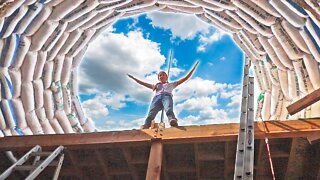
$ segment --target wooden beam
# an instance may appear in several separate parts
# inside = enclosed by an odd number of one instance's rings
[[[95,149],[95,153],[97,157],[98,161],[99,164],[103,172],[106,179],[106,180],[110,180],[111,178],[111,177],[109,173],[109,169],[106,163],[103,159],[104,159],[102,155],[99,150],[98,148],[96,151]]]
[[[67,154],[68,154],[71,164],[75,171],[76,176],[81,179],[81,178],[85,178],[82,171],[81,170],[78,165],[78,162],[76,157],[73,152],[69,150]]]
[[[164,180],[170,180],[170,178],[167,168],[166,153],[167,152],[163,151],[162,166],[162,171],[164,176]]]
[[[196,173],[197,179],[200,179],[201,175],[200,174],[200,164],[198,156],[199,158],[199,147],[197,143],[195,143],[194,146],[195,163],[196,169]]]
[[[303,179],[304,173],[304,166],[307,162],[308,164],[306,157],[308,157],[308,153],[307,148],[310,144],[308,142],[305,138],[294,138],[292,141],[289,159],[288,162],[287,169],[285,175],[285,179]]]
[[[256,167],[255,179],[272,179],[272,176],[270,167],[269,158],[267,153],[266,144],[264,139],[260,139],[259,142],[258,154]],[[274,154],[271,154],[272,158]]]
[[[288,106],[287,105],[287,109],[290,115],[292,115],[302,110],[311,105],[320,100],[320,89],[318,89],[316,90],[302,98]]]
[[[152,142],[149,158],[147,172],[146,176],[146,180],[160,180],[160,178],[162,162],[163,149],[163,145],[160,139],[157,139]]]
[[[138,146],[150,144],[154,130],[132,130],[130,131],[108,132],[73,134],[40,135],[26,136],[11,136],[0,138],[0,151],[11,150],[24,150],[39,145],[44,148],[53,147],[63,145],[69,149],[73,149],[82,148],[80,149],[91,148],[93,149],[120,146],[120,147],[127,146]],[[203,142],[226,141],[237,140],[239,125],[238,123],[233,123],[231,124],[221,124],[197,126],[189,126],[174,128],[168,128],[163,130],[162,135],[162,144]],[[313,119],[311,120],[296,120],[274,121],[265,121],[267,131],[268,131],[267,135],[269,139],[278,138],[307,137],[315,133],[320,133],[320,119]],[[262,122],[255,122],[255,139],[264,139],[265,135],[264,127]]]
[[[122,148],[122,151],[126,160],[128,167],[131,173],[131,175],[133,179],[134,180],[139,180],[139,176],[137,172],[135,167],[134,166],[131,161],[132,160],[132,156],[130,151],[129,148]]]

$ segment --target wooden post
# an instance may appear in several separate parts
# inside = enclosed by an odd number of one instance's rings
[[[292,104],[288,106],[287,105],[287,109],[290,115],[292,115],[311,105],[320,100],[320,89],[318,89],[316,90],[302,98]]]
[[[160,180],[161,169],[162,163],[163,149],[163,145],[161,141],[161,139],[154,139],[152,142],[149,158],[147,172],[146,176],[146,180]]]

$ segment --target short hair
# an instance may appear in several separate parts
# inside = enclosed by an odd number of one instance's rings
[[[161,73],[163,73],[167,75],[165,76],[169,76],[167,74],[165,71],[160,71],[158,74],[158,79],[159,81],[159,77]]]

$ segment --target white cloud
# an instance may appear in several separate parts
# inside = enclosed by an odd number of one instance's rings
[[[90,99],[86,101],[82,102],[83,109],[87,116],[95,120],[98,119],[100,119],[108,115],[109,113],[109,111],[105,104],[98,99],[96,98],[92,99]]]
[[[148,18],[152,21],[151,23],[154,27],[158,27],[166,30],[170,30],[172,33],[173,38],[179,37],[183,40],[188,39],[192,39],[200,32],[205,33],[209,32],[209,27],[211,26],[207,24],[202,21],[194,15],[181,14],[177,13],[167,13],[157,12],[154,12],[147,14],[147,18]]]
[[[213,96],[209,97],[200,97],[188,99],[185,101],[176,105],[175,108],[177,114],[181,114],[179,113],[184,110],[187,111],[199,111],[205,109],[210,109],[218,105],[217,101],[217,97],[216,96]]]
[[[201,44],[197,47],[197,51],[200,52],[204,52],[206,51],[206,47],[222,39],[223,35],[224,36],[229,34],[221,30],[217,29],[211,34],[201,34],[199,37],[199,44]]]

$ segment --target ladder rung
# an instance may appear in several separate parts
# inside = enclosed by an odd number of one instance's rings
[[[14,169],[14,170],[19,171],[30,171],[36,168],[38,166],[30,165],[18,165],[20,166],[16,166]]]
[[[53,152],[34,152],[30,154],[33,156],[48,156]]]
[[[51,161],[51,163],[47,166],[56,166],[60,163],[59,162],[58,160],[55,160]],[[38,166],[39,165],[43,162],[43,160],[39,160],[41,161],[38,161],[36,165]]]

